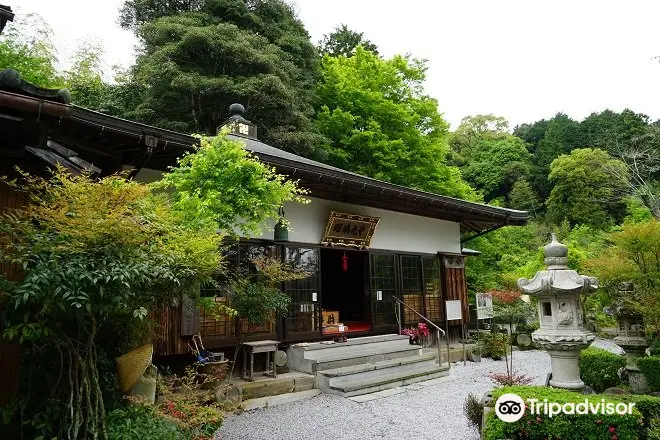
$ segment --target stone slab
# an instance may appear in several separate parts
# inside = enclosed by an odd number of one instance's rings
[[[347,399],[357,403],[362,403],[370,401],[384,398],[400,394],[406,392],[406,389],[402,387],[398,387],[373,393],[362,395],[350,397]]]
[[[321,394],[320,390],[313,389],[305,391],[279,395],[275,396],[271,396],[247,400],[243,404],[243,411],[249,411],[270,407],[288,403],[291,403],[311,398]]]
[[[239,386],[246,399],[252,399],[278,395],[293,392],[295,388],[295,380],[292,378],[279,379],[267,380],[256,382],[252,382],[244,383]]]
[[[315,381],[314,376],[310,375],[305,375],[307,376],[298,377],[294,379],[294,391],[299,392],[306,391],[314,389],[314,385]]]

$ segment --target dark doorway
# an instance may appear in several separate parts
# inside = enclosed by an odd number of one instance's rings
[[[370,294],[368,286],[368,253],[348,250],[322,249],[321,254],[322,292],[321,305],[324,312],[323,333],[326,334],[348,332],[353,333],[371,330],[370,299]]]

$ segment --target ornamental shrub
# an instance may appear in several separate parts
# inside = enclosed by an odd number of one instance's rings
[[[154,406],[146,405],[137,403],[118,408],[109,412],[106,419],[108,440],[136,440],[152,438],[162,440],[181,440],[181,433],[176,423],[169,420],[158,414]]]
[[[656,419],[651,421],[650,426],[648,429],[647,434],[647,440],[660,440],[660,419]]]
[[[651,356],[649,357],[639,358],[637,361],[637,365],[642,372],[646,377],[648,382],[649,388],[653,391],[660,391],[660,356]]]
[[[585,384],[594,388],[597,392],[601,392],[608,388],[619,385],[621,381],[617,373],[619,369],[625,366],[626,361],[624,356],[614,354],[606,350],[591,347],[582,351],[580,355],[579,364],[581,378]]]
[[[495,360],[499,360],[505,355],[507,347],[508,342],[508,335],[501,333],[484,333],[482,337],[483,351],[483,356],[487,357],[491,357]]]
[[[501,421],[495,413],[494,409],[487,415],[484,440],[514,439],[519,438],[531,439],[592,440],[612,439],[617,440],[638,440],[646,430],[642,422],[642,414],[634,407],[631,414],[620,415],[616,413],[612,415],[604,414],[559,414],[552,417],[544,414],[532,414],[528,406],[524,415],[519,421],[511,423]],[[580,403],[587,400],[593,405],[605,403],[627,403],[626,399],[619,399],[613,396],[591,395],[584,395],[570,391],[538,386],[515,386],[495,389],[493,393],[493,403],[502,395],[508,393],[516,394],[525,400],[536,399],[542,403],[546,398],[550,402],[556,402],[560,404],[571,403]]]

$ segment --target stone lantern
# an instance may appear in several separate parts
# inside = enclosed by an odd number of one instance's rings
[[[619,284],[617,290],[617,298],[614,303],[612,308],[618,324],[618,335],[613,341],[624,350],[627,361],[626,369],[628,373],[630,389],[633,393],[640,394],[648,392],[648,386],[647,379],[637,366],[636,362],[637,358],[644,356],[648,345],[645,335],[643,319],[641,313],[632,309],[626,305],[626,301],[635,301],[635,293],[633,283],[624,282]]]
[[[580,378],[579,367],[579,352],[589,346],[596,336],[583,327],[583,315],[580,294],[595,291],[597,287],[597,278],[579,275],[576,271],[569,269],[567,265],[568,248],[557,241],[555,234],[552,234],[552,242],[544,247],[546,270],[540,271],[530,280],[522,278],[518,280],[518,286],[523,293],[538,297],[538,309],[540,328],[532,334],[532,340],[548,352],[551,358],[552,376],[549,384],[554,387],[569,389],[582,389],[584,385]]]

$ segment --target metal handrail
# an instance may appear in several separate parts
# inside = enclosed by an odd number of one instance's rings
[[[446,335],[446,333],[443,329],[438,326],[428,318],[424,316],[400,299],[393,295],[392,298],[394,300],[405,307],[409,310],[414,313],[429,324],[436,329],[437,337],[438,359],[438,363],[439,367],[442,366],[441,358],[441,354],[440,333],[446,337],[447,349],[447,359],[448,367],[450,367],[450,348],[449,339]],[[400,315],[397,311],[397,318],[399,325],[399,333],[401,333],[401,322]]]

